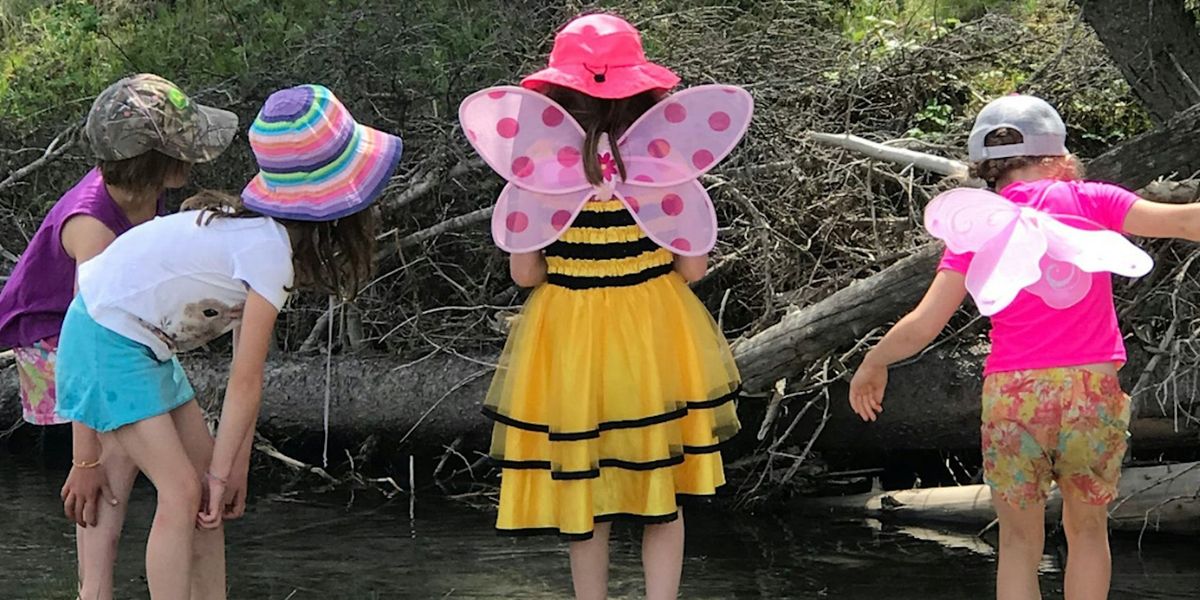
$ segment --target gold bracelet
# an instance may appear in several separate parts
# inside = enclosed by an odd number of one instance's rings
[[[77,461],[73,459],[72,462],[72,466],[76,468],[85,469],[90,469],[98,467],[101,463],[100,459],[91,462],[85,461]]]

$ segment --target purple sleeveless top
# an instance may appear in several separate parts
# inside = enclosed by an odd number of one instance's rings
[[[49,212],[23,254],[0,293],[0,348],[26,347],[40,340],[58,336],[68,307],[73,298],[76,273],[76,262],[65,251],[61,242],[62,227],[72,217],[84,215],[96,218],[119,237],[133,226],[109,194],[103,182],[99,169],[93,169],[60,199]],[[163,214],[163,202],[159,200],[158,214]]]

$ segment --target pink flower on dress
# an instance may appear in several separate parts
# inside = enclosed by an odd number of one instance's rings
[[[607,152],[600,155],[599,160],[601,166],[602,176],[605,181],[610,181],[615,173],[619,172],[614,159],[610,153]]]

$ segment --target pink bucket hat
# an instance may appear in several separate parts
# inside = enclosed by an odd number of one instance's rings
[[[548,67],[528,76],[521,81],[521,86],[541,92],[547,84],[559,85],[597,98],[612,99],[627,98],[645,91],[659,89],[668,90],[679,84],[680,78],[669,69],[648,61],[644,53],[639,32],[625,20],[615,15],[599,13],[578,17],[566,25],[556,36]]]

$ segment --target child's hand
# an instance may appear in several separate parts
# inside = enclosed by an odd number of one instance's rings
[[[94,526],[97,522],[98,503],[102,501],[114,506],[118,503],[109,487],[106,475],[102,467],[94,466],[84,468],[73,466],[61,491],[61,495],[64,505],[64,512],[68,519],[83,527]]]
[[[226,503],[226,495],[227,481],[209,473],[205,475],[203,488],[202,503],[197,519],[197,525],[204,529],[216,529],[221,525]]]
[[[874,363],[868,359],[864,361],[853,377],[850,387],[849,398],[852,409],[865,421],[875,421],[882,410],[882,401],[888,378],[887,366]]]
[[[248,463],[243,466],[235,466],[229,478],[225,492],[226,500],[223,509],[223,520],[234,520],[240,518],[244,515],[248,490]]]

